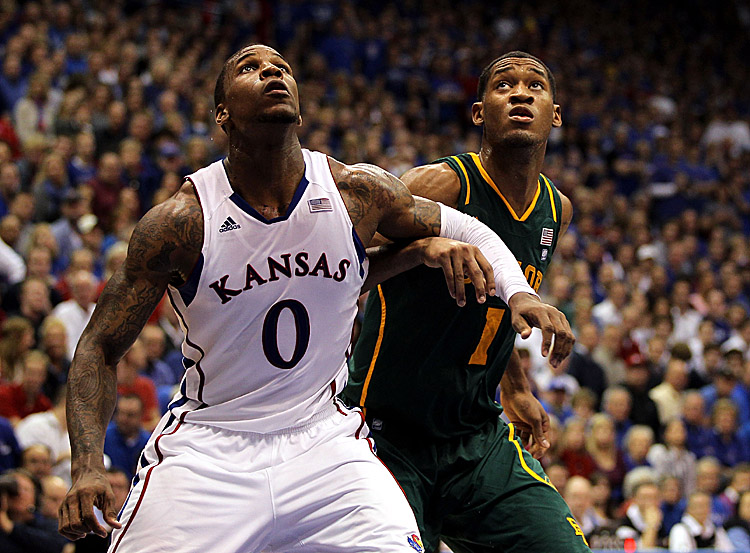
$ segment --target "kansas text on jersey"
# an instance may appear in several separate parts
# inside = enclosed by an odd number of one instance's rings
[[[270,432],[303,424],[319,413],[346,381],[345,361],[359,292],[367,271],[365,255],[333,178],[325,154],[303,150],[306,169],[285,216],[267,220],[232,190],[221,161],[190,175],[201,204],[204,220],[204,243],[197,265],[185,286],[167,290],[186,334],[182,347],[186,372],[170,408],[175,416],[185,415],[187,421],[252,432]]]

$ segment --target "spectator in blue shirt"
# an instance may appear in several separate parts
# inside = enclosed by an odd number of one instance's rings
[[[705,409],[705,401],[703,395],[698,391],[690,391],[685,394],[682,412],[682,417],[687,433],[687,439],[686,443],[687,449],[693,453],[698,458],[704,456],[704,452],[710,437],[710,430],[707,424]]]
[[[604,391],[602,398],[602,403],[603,411],[611,416],[615,426],[616,440],[618,447],[622,448],[624,444],[624,439],[626,432],[630,429],[633,424],[630,418],[630,414],[632,406],[632,400],[630,395],[625,387],[619,386],[611,386]]]
[[[28,84],[28,80],[22,76],[22,68],[21,59],[15,55],[8,55],[5,58],[0,76],[0,102],[5,110],[12,112],[15,105],[25,94]]]
[[[683,509],[680,505],[683,496],[682,491],[683,488],[681,478],[674,476],[665,476],[660,482],[661,498],[662,496],[661,508],[663,516],[662,525],[667,532],[677,523],[681,520],[683,513]]]
[[[62,204],[69,193],[73,193],[74,189],[69,180],[66,162],[62,155],[55,153],[51,153],[45,157],[41,174],[42,178],[38,180],[33,189],[35,205],[35,217],[36,221],[53,222],[60,218]]]
[[[108,427],[105,436],[104,453],[110,458],[112,467],[122,470],[131,480],[135,473],[139,456],[149,438],[149,434],[142,426],[143,403],[137,395],[125,395],[118,398],[116,411],[113,420]]]
[[[85,74],[88,71],[87,52],[88,39],[84,33],[73,33],[66,37],[66,54],[63,71],[65,75]]]
[[[0,417],[0,473],[12,468],[18,467],[20,462],[21,450],[16,438],[12,425],[6,417]]]
[[[717,400],[722,399],[731,399],[738,410],[738,422],[740,427],[750,420],[750,406],[742,388],[738,381],[738,376],[732,368],[726,364],[721,364],[716,369],[712,375],[712,383],[705,386],[701,389],[701,393],[705,401],[705,407],[706,411],[712,411],[713,407]],[[735,349],[726,353],[725,356],[730,356],[735,355]]]
[[[720,399],[715,404],[712,413],[712,430],[705,450],[706,454],[716,457],[724,465],[730,467],[741,463],[750,461],[750,444],[746,440],[742,440],[738,431],[737,420],[738,416],[737,407],[730,399]]]
[[[649,426],[643,425],[633,425],[626,433],[624,439],[624,457],[626,470],[629,471],[637,467],[644,466],[650,466],[647,456],[648,452],[654,441],[654,432]]]
[[[357,59],[357,43],[347,32],[346,22],[342,19],[336,19],[333,24],[332,31],[322,40],[319,50],[325,57],[329,68],[331,72],[342,71],[348,73],[352,73]]]

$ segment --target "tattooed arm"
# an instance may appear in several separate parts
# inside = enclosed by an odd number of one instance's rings
[[[481,222],[442,204],[423,198],[413,196],[404,183],[386,171],[375,166],[363,164],[347,166],[331,160],[332,172],[360,238],[368,245],[376,231],[392,240],[442,236],[477,246],[491,264],[499,294],[510,306],[513,328],[525,338],[530,335],[532,327],[539,327],[543,333],[542,354],[547,356],[552,348],[552,339],[555,335],[555,344],[550,361],[556,365],[569,355],[575,340],[567,320],[559,310],[541,302],[528,285],[514,256],[498,236]],[[452,296],[463,290],[464,275],[468,276],[474,285],[482,287],[477,295],[480,302],[486,293],[492,293],[487,272],[471,250],[460,254],[452,254],[440,260]]]
[[[90,531],[106,538],[106,532],[96,520],[93,510],[94,505],[100,508],[109,526],[118,527],[112,491],[106,479],[102,460],[105,429],[113,413],[116,396],[116,365],[138,336],[156,306],[163,296],[168,284],[179,285],[185,282],[199,256],[203,239],[202,212],[191,183],[185,183],[175,196],[150,210],[137,225],[130,241],[126,260],[106,285],[90,321],[83,333],[76,349],[68,378],[67,419],[71,445],[73,485],[60,509],[60,532],[69,539],[79,539]]]
[[[422,264],[432,267],[444,267],[441,261],[454,255],[457,248],[468,246],[450,239],[438,237],[429,237],[411,241],[390,242],[378,235],[368,249],[369,269],[362,291],[366,291],[378,284],[400,273]],[[445,163],[420,167],[409,170],[400,178],[413,195],[440,202],[451,207],[456,207],[460,190],[460,183],[456,174]],[[462,283],[456,285],[452,274],[446,273],[446,280],[449,290],[455,285],[455,298],[460,306],[466,301]],[[479,300],[480,289],[475,286],[475,291]]]
[[[381,233],[375,239],[379,247],[368,249],[371,265],[363,290],[421,263],[434,267],[442,267],[450,293],[461,306],[465,303],[464,274],[474,285],[478,302],[484,302],[487,294],[495,294],[495,279],[492,267],[476,246],[453,240],[435,241],[414,239],[440,236],[440,207],[435,202],[413,197],[400,180],[376,166],[365,164],[346,166],[330,158],[331,169],[358,235],[366,246],[370,246],[376,232]],[[393,244],[383,244],[387,239],[394,240]]]

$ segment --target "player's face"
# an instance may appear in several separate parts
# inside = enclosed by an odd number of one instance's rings
[[[216,118],[219,124],[229,122],[240,129],[257,122],[293,124],[300,122],[298,89],[290,66],[278,52],[268,46],[254,45],[248,47],[239,53],[236,61],[228,76],[225,102],[218,106]]]
[[[475,103],[472,109],[472,114],[475,125],[484,125],[484,133],[492,141],[518,147],[531,146],[546,142],[552,127],[561,126],[560,106],[553,102],[551,88],[544,67],[533,59],[519,58],[507,58],[497,63],[493,69],[489,78],[483,101]]]

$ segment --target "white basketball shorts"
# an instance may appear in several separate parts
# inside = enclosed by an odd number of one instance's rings
[[[422,553],[423,549],[414,516],[402,491],[391,474],[373,452],[373,443],[360,411],[338,405],[303,427],[270,434],[239,432],[182,422],[167,413],[144,449],[139,469],[127,500],[119,516],[123,528],[113,531],[109,553],[280,553],[284,552],[345,553],[375,552],[384,553]]]

